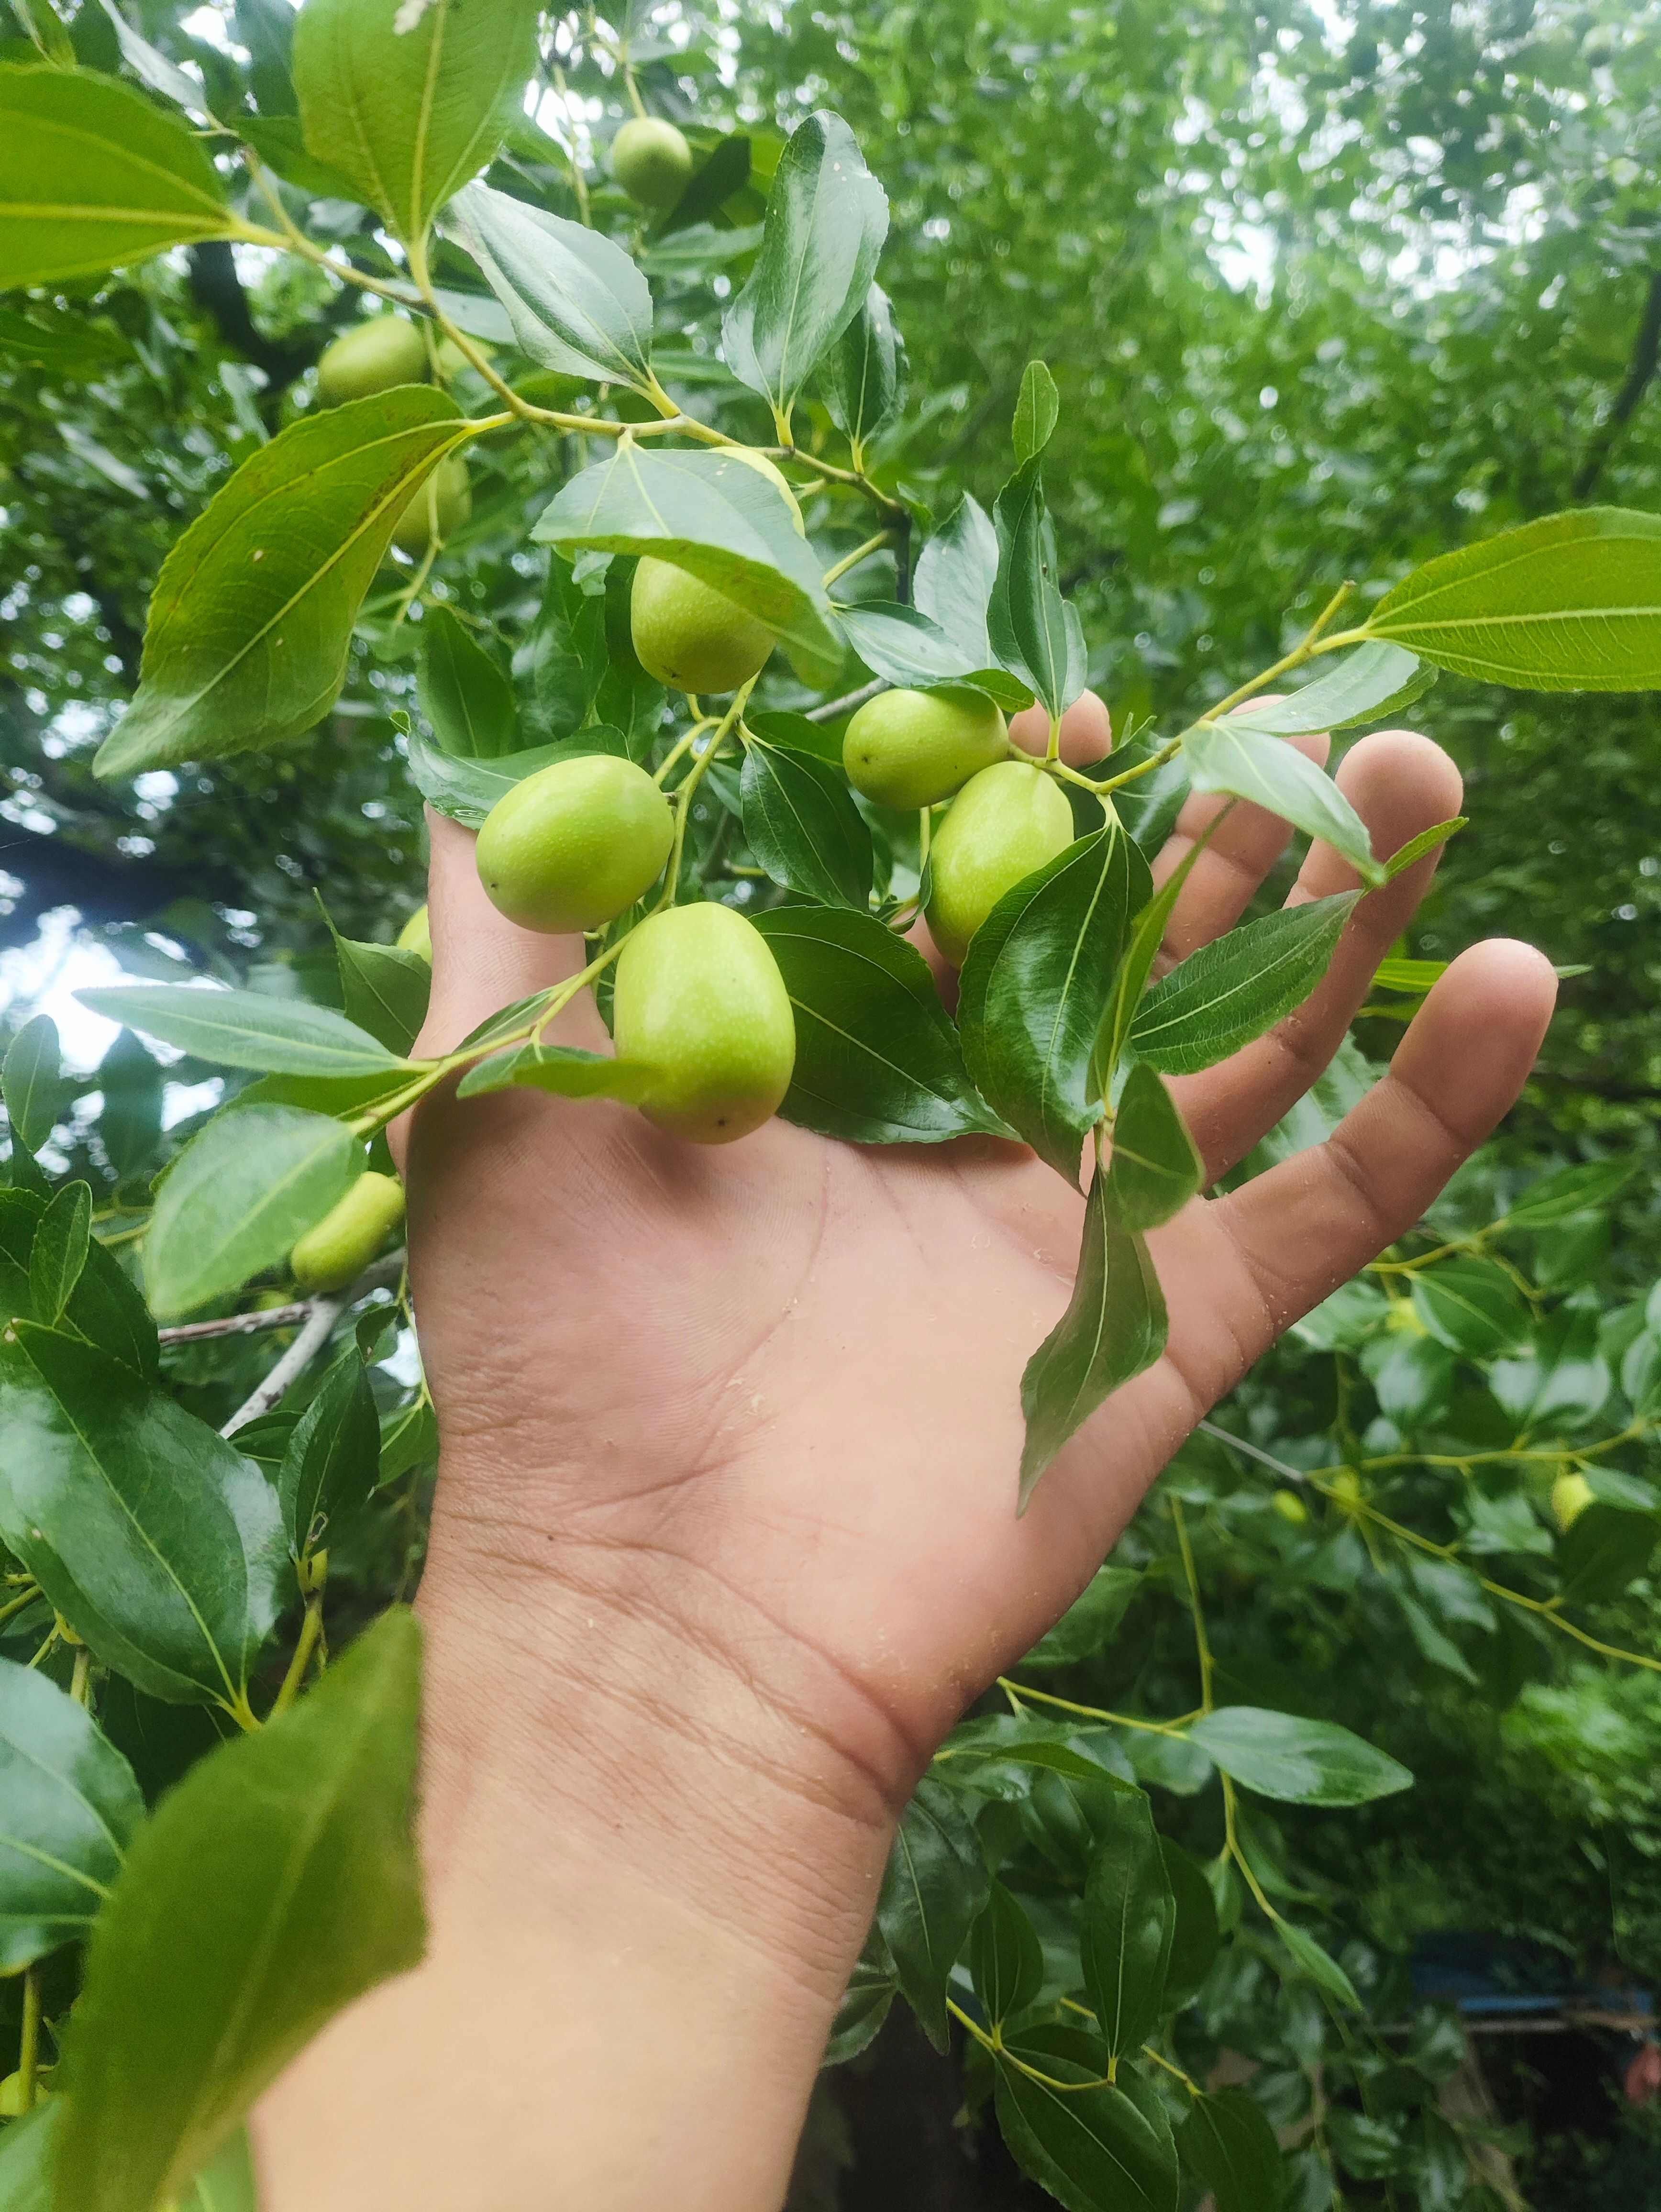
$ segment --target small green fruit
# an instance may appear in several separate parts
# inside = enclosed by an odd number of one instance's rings
[[[629,938],[617,964],[612,1022],[618,1058],[654,1067],[658,1075],[641,1109],[657,1126],[694,1142],[729,1143],[755,1130],[774,1115],[789,1087],[795,1052],[794,1018],[782,978],[765,939],[744,916],[725,905],[706,903],[666,909],[647,919]]]
[[[615,918],[652,886],[668,858],[673,839],[673,814],[668,800],[645,770],[626,758],[598,754],[555,763],[521,780],[496,803],[479,832],[476,855],[480,880],[496,908],[523,927],[554,933],[592,930]]]
[[[792,487],[775,463],[764,454],[752,448],[739,445],[721,449],[721,459],[724,461],[737,462],[767,477],[782,493],[788,503],[797,534],[806,537],[806,525],[800,504]]]
[[[1025,877],[1059,854],[1074,839],[1072,811],[1058,782],[1037,767],[1007,760],[973,775],[957,797],[933,842],[930,856],[932,887],[927,909],[929,929],[940,952],[954,965],[961,967],[973,937],[1001,897]]]
[[[367,1170],[337,1204],[296,1243],[289,1264],[297,1286],[307,1295],[346,1288],[363,1271],[404,1217],[405,1200],[402,1185],[396,1177]]]
[[[21,2072],[15,2072],[0,2081],[0,2119],[15,2119],[23,2116],[22,2079]],[[34,2091],[37,2101],[46,2100],[52,2093],[48,2082],[37,2075]]]
[[[666,562],[646,556],[638,562],[631,587],[631,634],[636,654],[649,673],[665,684],[692,694],[731,692],[759,673],[776,641],[770,629],[713,586]]]
[[[1351,1469],[1342,1469],[1330,1479],[1329,1493],[1333,1503],[1343,1512],[1354,1514],[1364,1502],[1364,1493],[1359,1476]]]
[[[419,327],[396,313],[380,313],[357,324],[327,347],[318,363],[319,397],[326,404],[334,404],[374,395],[394,386],[427,380],[429,364],[426,344]]]
[[[447,455],[411,496],[392,533],[392,544],[413,560],[424,557],[435,536],[442,543],[465,523],[472,512],[471,484],[465,461],[459,453]]]
[[[1283,1488],[1275,1490],[1270,1501],[1274,1510],[1290,1524],[1299,1527],[1305,1525],[1309,1519],[1308,1510],[1303,1499],[1294,1492]]]
[[[693,155],[686,139],[675,125],[660,118],[637,117],[624,123],[616,134],[611,149],[611,169],[618,182],[636,204],[650,210],[666,211],[678,202],[693,172]]]
[[[984,694],[965,686],[927,692],[902,689],[884,692],[861,707],[849,721],[843,743],[843,767],[855,789],[877,803],[903,811],[936,805],[957,793],[971,777],[1006,758],[1008,748],[1006,720],[995,703]]]
[[[1567,1533],[1586,1509],[1595,1502],[1594,1493],[1587,1478],[1580,1473],[1567,1472],[1558,1476],[1553,1484],[1550,1495],[1551,1505],[1561,1530]]]
[[[432,943],[428,905],[424,902],[410,915],[395,940],[397,948],[414,952],[430,965],[432,959]]]

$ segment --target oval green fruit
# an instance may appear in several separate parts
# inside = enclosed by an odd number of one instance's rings
[[[794,491],[779,468],[766,454],[739,444],[721,449],[721,460],[740,463],[768,478],[782,493],[788,502],[797,534],[806,537],[805,520]]]
[[[652,886],[668,858],[673,838],[673,813],[667,799],[645,770],[625,758],[599,753],[554,763],[517,782],[496,805],[479,831],[476,855],[480,880],[496,908],[521,927],[550,933],[593,930],[616,917]]]
[[[666,561],[646,556],[638,561],[631,588],[630,618],[632,640],[636,655],[650,674],[669,687],[696,694],[732,692],[759,672],[776,642],[773,631],[715,587]]]
[[[647,919],[630,936],[617,964],[612,1024],[618,1057],[654,1069],[653,1085],[641,1101],[642,1111],[660,1127],[684,1138],[707,1144],[727,1143],[749,1133],[773,1116],[788,1089],[794,1063],[795,1039],[791,1006],[778,966],[762,933],[733,908],[708,903],[668,908]]]
[[[657,117],[636,117],[624,123],[612,141],[611,160],[612,173],[619,185],[640,205],[655,210],[668,210],[679,200],[692,173],[693,158],[688,141],[674,125]]]
[[[432,942],[428,904],[423,902],[410,916],[398,934],[395,943],[398,949],[412,951],[430,965],[432,961]]]
[[[427,380],[429,367],[427,347],[421,329],[404,317],[388,312],[359,322],[326,348],[317,365],[319,396],[326,404],[334,404],[370,396],[400,385]]]
[[[1293,1526],[1300,1527],[1307,1523],[1309,1517],[1308,1509],[1301,1498],[1290,1489],[1280,1488],[1272,1492],[1271,1504],[1274,1510],[1283,1519]]]
[[[307,1294],[334,1291],[349,1286],[371,1261],[404,1217],[405,1200],[402,1185],[397,1177],[366,1170],[330,1212],[295,1244],[289,1262],[296,1285]]]
[[[862,705],[849,720],[843,744],[843,766],[854,787],[879,804],[902,810],[921,809],[952,797],[973,776],[1007,758],[1008,744],[1005,717],[989,696],[966,686],[928,691],[899,689],[885,692]]]
[[[974,935],[1001,897],[1029,874],[1057,856],[1074,839],[1072,810],[1058,782],[1037,767],[1009,760],[981,770],[961,790],[933,840],[930,854],[931,890],[926,911],[929,929],[939,949],[953,965],[961,966]]]
[[[469,518],[472,508],[471,484],[465,460],[460,453],[447,454],[411,496],[392,532],[392,544],[412,559],[421,559],[427,552],[435,534],[440,543],[449,538]]]
[[[1595,1495],[1587,1477],[1578,1472],[1566,1472],[1556,1478],[1552,1486],[1549,1501],[1561,1530],[1566,1534],[1595,1500]]]

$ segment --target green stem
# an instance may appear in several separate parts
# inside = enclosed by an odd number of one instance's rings
[[[31,1581],[21,1594],[0,1607],[0,1624],[3,1624],[6,1620],[29,1607],[40,1594],[39,1587]]]
[[[26,2116],[33,2111],[36,2102],[41,2018],[41,1995],[38,1968],[32,1965],[24,1973],[18,2078],[20,2112]]]
[[[1209,1714],[1214,1709],[1214,1660],[1208,1643],[1196,1565],[1179,1499],[1171,1498],[1172,1516],[1189,1595],[1202,1685],[1202,1715]]]
[[[823,574],[822,582],[826,590],[867,558],[890,544],[891,540],[891,532],[886,528],[875,533],[853,551],[837,562]]]
[[[273,1719],[289,1710],[295,1702],[320,1637],[323,1624],[321,1592],[308,1599],[292,1659],[268,1717]]]
[[[1156,1722],[1082,1704],[999,1676],[997,1684],[1007,1696],[1021,1700],[1031,1700],[1098,1722],[1160,1735],[1180,1735],[1208,1709],[1202,1708],[1174,1720]]]
[[[83,1644],[76,1650],[70,1694],[75,1703],[85,1709],[89,1708],[92,1656],[88,1648]]]

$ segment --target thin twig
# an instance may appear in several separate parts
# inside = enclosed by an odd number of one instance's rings
[[[807,710],[805,718],[815,722],[829,721],[843,713],[851,711],[890,687],[886,679],[878,677],[853,692]]]
[[[249,1311],[195,1323],[174,1325],[158,1329],[159,1343],[167,1346],[263,1333],[279,1328],[301,1326],[312,1315],[316,1301],[309,1298],[281,1306]],[[399,1279],[407,1255],[401,1249],[373,1264],[355,1287],[354,1295],[360,1297],[376,1288],[394,1286]]]
[[[288,1390],[326,1344],[341,1315],[371,1289],[380,1286],[389,1267],[401,1272],[404,1255],[377,1263],[347,1290],[334,1296],[319,1297],[311,1303],[309,1316],[295,1338],[260,1383],[222,1428],[221,1435],[228,1437],[276,1407]]]

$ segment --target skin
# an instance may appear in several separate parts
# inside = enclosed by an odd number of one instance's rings
[[[626,909],[655,882],[669,856],[673,839],[673,814],[667,800],[649,775],[635,763],[605,754],[552,763],[515,784],[496,805],[479,834],[476,854],[480,878],[494,905],[523,927],[550,932],[595,929]]]
[[[636,654],[649,673],[668,686],[696,694],[731,692],[759,672],[776,642],[772,631],[709,584],[672,564],[647,556],[638,562],[631,589],[631,636]]]
[[[1544,1035],[1555,985],[1539,952],[1500,940],[1464,952],[1430,993],[1382,1080],[1330,1139],[1221,1199],[1196,1201],[1151,1240],[1172,1315],[1166,1354],[1080,1430],[1016,1519],[1021,1366],[1067,1304],[1080,1224],[1080,1199],[1021,1150],[988,1139],[922,1152],[839,1146],[780,1122],[714,1152],[680,1144],[624,1109],[519,1094],[423,1106],[409,1139],[412,1274],[444,1445],[431,1548],[418,1604],[428,1631],[423,1826],[433,1940],[424,1965],[355,2006],[301,2056],[258,2117],[265,2212],[777,2211],[824,2039],[872,1910],[893,1823],[917,1772],[967,1701],[1028,1647],[1083,1587],[1180,1441],[1285,1328],[1407,1230],[1512,1103]],[[1275,1032],[1175,1090],[1214,1177],[1244,1155],[1324,1066],[1429,880],[1430,860],[1358,905],[1321,989]],[[465,832],[432,823],[435,977],[425,1050],[448,1046],[496,1007],[573,970],[581,948],[515,930],[484,898]],[[1385,853],[1458,810],[1459,778],[1427,740],[1397,732],[1355,744],[1339,778]],[[1175,959],[1234,923],[1287,841],[1282,824],[1239,805],[1194,868],[1165,948]],[[1353,886],[1344,863],[1317,847],[1290,896],[1299,901]],[[1174,866],[1221,804],[1189,805],[1160,864]],[[595,1044],[593,1014],[575,1009],[564,1035]]]
[[[618,1056],[661,1067],[662,1079],[640,1103],[647,1117],[672,1133],[706,1144],[728,1144],[757,1129],[776,1112],[789,1085],[795,1051],[794,1018],[782,978],[765,939],[743,915],[722,905],[708,902],[672,908],[648,919],[631,936],[618,963],[612,1012]]]
[[[289,1262],[297,1285],[307,1294],[339,1289],[350,1284],[380,1249],[405,1214],[405,1196],[399,1179],[370,1170],[362,1174],[332,1210],[296,1243]]]
[[[622,125],[613,142],[611,158],[613,173],[626,192],[641,206],[662,210],[674,206],[692,173],[693,159],[688,142],[676,126],[660,118],[635,118]]]
[[[426,380],[429,365],[426,343],[420,328],[397,314],[380,314],[356,325],[327,347],[318,363],[319,396],[328,404],[369,396],[400,385]]]
[[[854,787],[875,802],[899,809],[918,809],[949,799],[977,773],[1007,757],[1007,733],[1002,713],[985,695],[964,688],[929,693],[903,689],[884,692],[859,708],[849,720],[843,744],[843,766]]]

